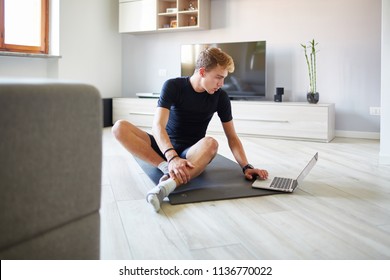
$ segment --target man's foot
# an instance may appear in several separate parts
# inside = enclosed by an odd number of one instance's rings
[[[150,203],[155,211],[157,212],[160,210],[160,206],[163,200],[167,195],[165,188],[161,185],[159,184],[147,193],[146,199],[148,203]]]
[[[153,207],[154,211],[158,212],[160,210],[160,206],[164,198],[168,196],[175,188],[176,187],[176,183],[173,179],[169,180],[170,179],[169,177],[165,178],[164,179],[165,174],[160,180],[160,183],[155,187],[147,193],[146,199],[149,204]]]
[[[152,206],[155,212],[158,212],[160,209],[160,201],[157,195],[157,194],[148,193],[146,198],[148,203]]]

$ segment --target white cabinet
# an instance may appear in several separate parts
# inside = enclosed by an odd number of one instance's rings
[[[155,32],[168,31],[209,29],[210,7],[210,0],[119,0],[119,33]]]
[[[325,142],[329,142],[335,137],[335,108],[334,104],[311,104],[304,102],[295,103],[293,102],[284,102],[280,103],[272,102],[238,101],[231,101],[235,128],[238,134],[250,136],[284,138]],[[120,119],[125,119],[140,127],[147,128],[151,128],[155,109],[157,105],[157,99],[141,98],[113,98],[113,120],[114,122]],[[215,133],[222,133],[223,129],[218,116],[215,114],[209,125],[208,132]]]
[[[238,134],[242,135],[296,139],[329,142],[334,138],[335,122],[335,109],[334,104],[311,104],[304,102],[265,102],[243,101],[232,101],[232,110],[235,128]],[[221,125],[218,116],[215,114],[209,126],[209,131],[221,132]]]
[[[154,114],[157,106],[157,99],[153,98],[113,98],[113,123],[120,119],[127,120],[138,127],[145,128],[151,128],[153,121]]]
[[[119,32],[123,33],[128,32],[137,32],[156,31],[156,17],[157,5],[156,0],[119,0]]]

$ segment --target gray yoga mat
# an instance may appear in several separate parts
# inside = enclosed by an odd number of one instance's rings
[[[280,194],[280,192],[268,190],[256,189],[252,188],[252,182],[245,179],[242,173],[240,166],[236,163],[221,155],[217,154],[217,155],[202,174],[195,178],[185,185],[180,186],[168,196],[171,205],[198,202],[249,197],[260,196],[274,194]],[[163,173],[158,169],[137,158],[136,159],[141,167],[153,182],[157,184]]]

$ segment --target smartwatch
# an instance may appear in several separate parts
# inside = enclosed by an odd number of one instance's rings
[[[254,166],[250,164],[248,164],[242,168],[243,173],[245,174],[245,171],[248,169],[254,169]]]

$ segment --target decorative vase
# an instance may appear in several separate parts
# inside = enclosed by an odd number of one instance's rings
[[[319,100],[319,94],[318,92],[314,93],[309,92],[308,94],[307,92],[307,101],[312,104],[317,104]]]

